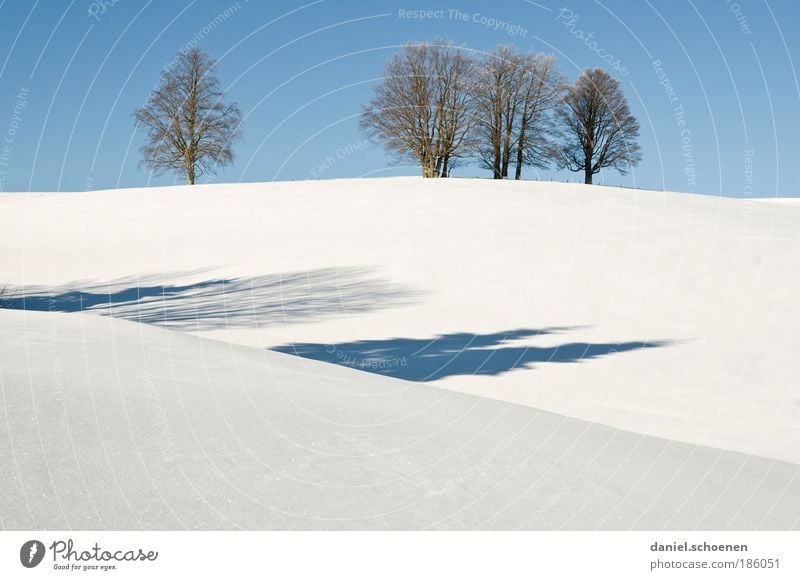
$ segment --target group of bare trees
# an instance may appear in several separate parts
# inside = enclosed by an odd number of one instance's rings
[[[476,123],[475,138],[476,152],[482,166],[490,170],[496,179],[508,178],[510,164],[515,165],[515,179],[521,179],[522,167],[526,165],[541,167],[547,165],[549,142],[553,130],[550,113],[557,104],[563,80],[557,70],[554,56],[540,54],[517,54],[511,47],[503,46],[487,54],[479,65],[473,90]]]
[[[601,69],[586,69],[572,86],[568,86],[552,55],[516,52],[512,47],[501,46],[477,59],[473,53],[446,40],[439,39],[429,43],[409,44],[387,62],[384,77],[375,90],[374,99],[362,110],[361,127],[400,160],[413,160],[421,164],[423,177],[447,177],[451,169],[460,162],[475,159],[497,179],[506,179],[513,164],[515,179],[521,179],[523,166],[546,167],[553,161],[561,168],[584,172],[586,184],[604,167],[612,167],[624,173],[639,162],[641,155],[637,141],[639,125],[631,113],[618,82]]]
[[[409,44],[387,61],[384,79],[376,86],[373,100],[362,110],[361,127],[399,159],[418,162],[424,177],[447,177],[455,166],[475,159],[497,179],[507,179],[512,165],[515,179],[520,179],[525,166],[544,168],[552,163],[572,171],[583,171],[586,184],[603,168],[610,167],[624,173],[639,162],[642,156],[637,142],[639,126],[617,81],[601,69],[586,69],[571,86],[567,84],[553,56],[539,53],[519,53],[509,46],[501,46],[477,59],[475,53],[442,38],[429,43]],[[180,53],[172,66],[163,72],[160,83],[143,106],[134,112],[135,119],[147,132],[147,143],[142,147],[143,163],[158,173],[168,170],[183,173],[190,184],[202,173],[233,162],[232,144],[240,137],[241,113],[236,103],[227,104],[214,72],[215,60],[196,48]]]

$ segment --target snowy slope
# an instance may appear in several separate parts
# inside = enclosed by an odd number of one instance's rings
[[[110,309],[129,319],[168,324],[175,329],[245,345],[284,349],[297,342],[305,355],[371,366],[375,350],[390,361],[406,359],[407,367],[385,369],[394,376],[431,364],[436,386],[491,397],[657,436],[800,462],[800,334],[796,326],[800,320],[800,207],[702,196],[549,183],[496,183],[489,180],[392,179],[207,186],[34,195],[20,194],[0,197],[0,246],[3,278],[29,297],[29,307],[46,310]],[[487,349],[498,350],[495,364],[481,365]],[[559,364],[580,359],[584,351],[595,356],[574,364]]]
[[[97,315],[0,311],[0,384],[5,411],[0,426],[0,526],[15,529],[473,529],[798,529],[800,498],[796,492],[799,465],[643,436],[507,403],[393,379],[259,349],[236,346]]]
[[[15,457],[24,481],[2,501],[16,503],[22,490],[38,485],[52,502],[52,482],[65,486],[72,501],[88,501],[94,484],[106,491],[96,511],[75,507],[88,518],[114,513],[130,483],[150,513],[143,526],[316,527],[298,515],[299,503],[311,502],[311,520],[358,518],[340,527],[696,527],[796,527],[800,460],[800,304],[800,205],[555,183],[390,179],[201,186],[51,194],[0,195],[0,279],[16,291],[6,305],[40,312],[0,311],[3,349],[0,358],[7,429],[21,429],[58,388],[61,403],[46,412],[77,417],[74,457],[62,466],[70,479],[28,477],[51,447],[38,441],[64,441],[65,419],[38,423],[40,430],[6,442],[2,452]],[[347,486],[402,477],[405,487],[387,487],[363,498],[342,491],[341,505],[318,490],[297,489],[262,465],[312,481]],[[149,486],[147,466],[164,450],[144,436],[166,423],[190,463],[170,462]],[[145,397],[136,437],[120,430],[115,454],[96,450],[98,431],[111,442],[124,397]],[[194,520],[168,519],[162,507],[183,497],[211,497],[209,513]],[[341,457],[366,454],[392,457],[390,462],[343,469]],[[471,451],[436,472],[425,466],[460,444]],[[520,435],[497,456],[497,473],[480,467],[508,435],[507,428]],[[1,524],[39,525],[45,516],[22,511]],[[446,436],[454,415],[473,406],[482,410]],[[107,462],[82,476],[73,468],[85,456]],[[362,437],[347,430],[383,422],[394,427]],[[68,512],[51,525],[98,525]],[[500,499],[524,502],[526,514],[499,511]],[[260,389],[282,394],[257,403],[249,394]],[[129,462],[130,442],[143,450],[139,464]],[[121,516],[120,527],[139,526],[131,514]],[[277,516],[274,501],[283,501],[290,516]],[[269,515],[252,507],[251,497],[269,506]],[[398,442],[417,445],[394,458]],[[114,420],[92,427],[93,417],[106,414]],[[440,502],[429,517],[426,497]],[[405,516],[383,516],[403,504]],[[156,498],[163,484],[173,496]],[[297,442],[312,455],[295,455]],[[405,425],[406,412],[422,423]],[[360,404],[345,395],[356,390]]]

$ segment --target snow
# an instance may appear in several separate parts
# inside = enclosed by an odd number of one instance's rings
[[[0,470],[0,526],[13,529],[350,528],[783,529],[800,527],[800,381],[798,321],[800,205],[572,184],[455,179],[392,178],[0,195],[0,272],[15,294],[0,313]]]

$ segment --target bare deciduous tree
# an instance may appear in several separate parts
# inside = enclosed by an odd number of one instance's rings
[[[575,171],[584,171],[586,184],[591,184],[593,175],[606,167],[612,167],[624,174],[641,161],[641,150],[637,142],[639,131],[639,123],[631,113],[626,99],[617,80],[601,69],[586,69],[567,91],[558,110],[563,134],[563,143],[553,150],[560,167]]]
[[[218,167],[230,164],[233,159],[232,145],[240,136],[241,113],[236,103],[223,103],[224,94],[219,85],[219,81],[213,73],[215,61],[196,47],[188,51],[179,53],[173,65],[162,73],[159,85],[149,97],[145,105],[135,111],[134,117],[147,131],[147,144],[141,148],[143,163],[158,173],[171,170],[185,173],[188,184],[194,184],[197,177]]]
[[[512,155],[511,146],[516,141],[511,138],[516,115],[519,109],[520,69],[519,57],[511,47],[502,46],[487,54],[481,64],[475,88],[475,99],[478,116],[477,132],[479,140],[477,149],[481,164],[492,172],[495,179],[503,179]]]
[[[465,154],[475,118],[472,99],[474,60],[446,39],[437,39],[431,43],[407,44],[401,53],[392,57],[387,63],[383,80],[376,88],[374,98],[362,111],[360,127],[401,159],[414,159],[420,163],[424,177],[447,177],[457,159]]]
[[[481,65],[476,84],[475,97],[479,120],[477,133],[479,142],[477,150],[481,164],[492,172],[495,179],[507,178],[511,163],[516,165],[515,178],[520,179],[523,165],[544,166],[548,161],[550,149],[548,137],[552,123],[551,111],[558,101],[563,82],[556,68],[554,56],[540,54],[517,54],[511,46],[502,46],[486,55]]]
[[[522,80],[522,105],[520,115],[516,152],[517,153],[515,179],[520,180],[523,166],[546,167],[551,159],[553,125],[553,112],[560,101],[565,85],[564,77],[558,71],[554,55],[538,54],[526,55],[524,65],[526,73]]]

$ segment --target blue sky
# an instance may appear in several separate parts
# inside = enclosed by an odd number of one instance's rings
[[[571,81],[585,67],[602,66],[617,76],[640,123],[644,162],[631,174],[624,177],[613,171],[601,175],[605,183],[733,196],[800,196],[794,165],[800,160],[800,91],[796,69],[800,69],[800,42],[794,29],[800,21],[800,6],[793,0],[720,0],[494,1],[321,1],[317,2],[198,0],[186,3],[125,0],[43,0],[26,2],[6,0],[0,3],[0,191],[78,190],[172,184],[183,180],[171,174],[157,178],[138,166],[142,133],[135,131],[131,112],[143,103],[162,69],[185,44],[193,42],[220,60],[218,74],[230,99],[238,102],[245,115],[244,140],[237,145],[235,163],[210,179],[217,183],[419,174],[418,168],[397,166],[358,131],[357,116],[381,74],[383,61],[405,42],[445,36],[478,52],[502,44],[514,44],[521,50],[552,52]],[[577,181],[581,175],[564,171],[527,169],[523,177]],[[478,167],[463,167],[455,175],[489,175]],[[431,11],[421,20],[413,11]]]

